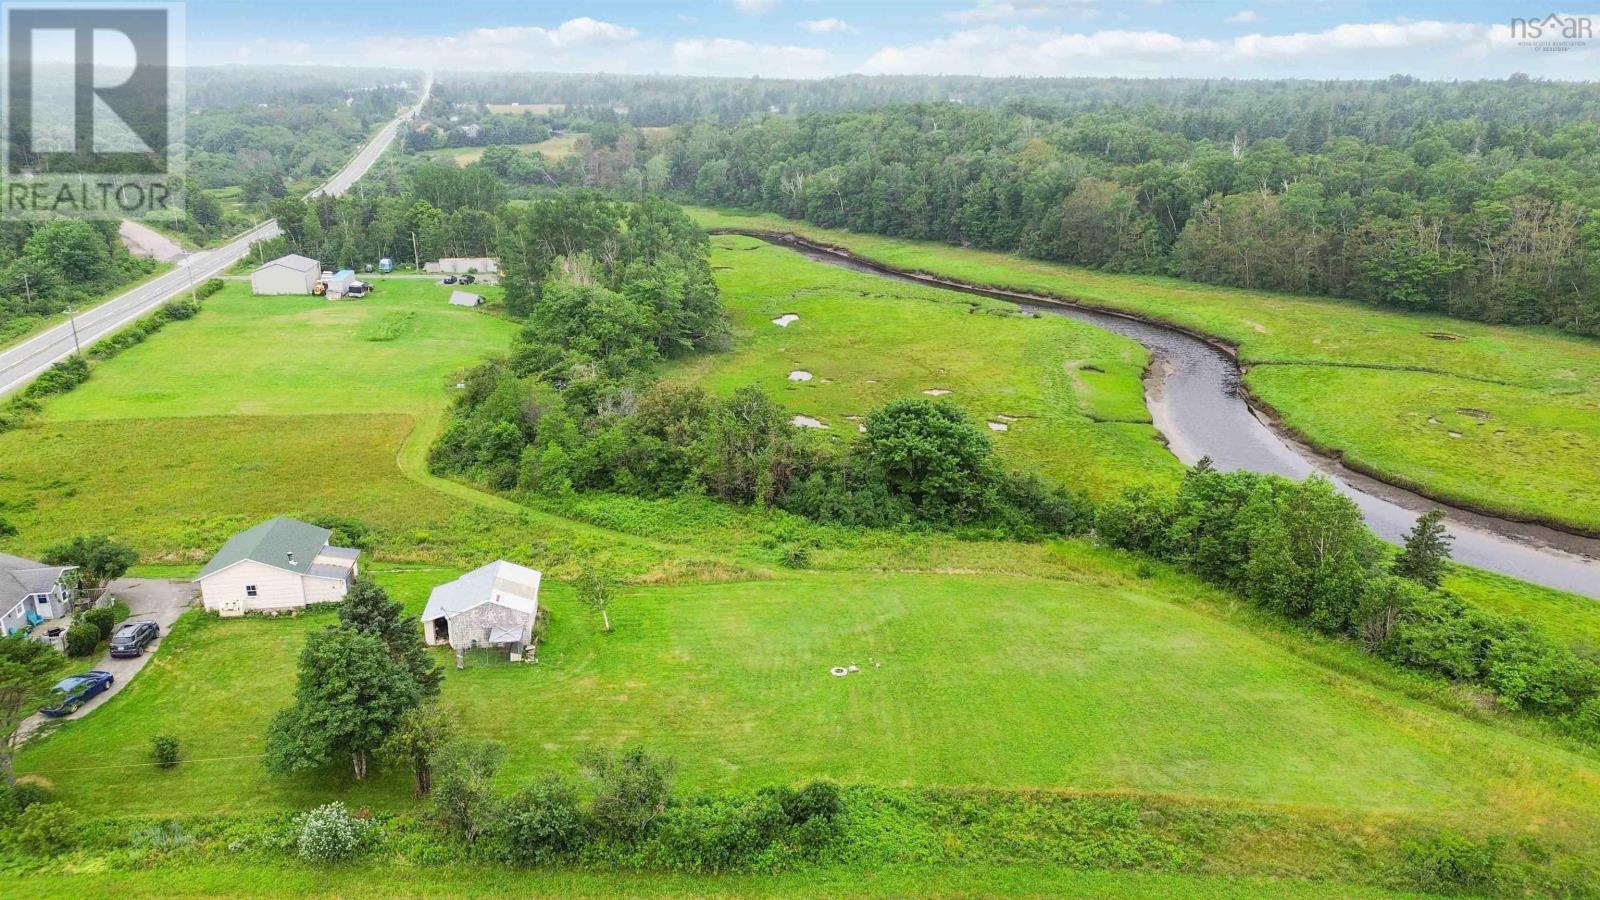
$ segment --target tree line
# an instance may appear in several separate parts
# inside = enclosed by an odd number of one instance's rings
[[[443,72],[436,83],[436,94],[459,102],[562,104],[563,112],[597,120],[612,118],[640,126],[666,126],[707,119],[726,125],[777,114],[791,116],[830,111],[856,111],[916,103],[948,103],[987,108],[1013,107],[1049,120],[1114,110],[1186,138],[1228,142],[1241,132],[1255,139],[1282,138],[1298,151],[1317,149],[1315,143],[1338,137],[1356,137],[1367,143],[1404,146],[1415,130],[1443,120],[1477,120],[1501,130],[1542,129],[1600,117],[1600,97],[1590,84],[1536,81],[1521,75],[1493,81],[1428,82],[1404,76],[1362,81],[989,77],[967,76],[846,76],[816,79],[698,77],[580,73]]]
[[[946,103],[891,107],[869,112],[774,116],[729,127],[700,123],[680,126],[659,154],[667,172],[662,189],[710,202],[762,209],[825,226],[993,249],[1116,271],[1174,275],[1221,285],[1346,297],[1405,310],[1440,312],[1481,321],[1549,325],[1584,334],[1600,333],[1600,135],[1588,103],[1549,123],[1507,125],[1494,118],[1435,119],[1374,141],[1340,134],[1339,111],[1319,130],[1266,138],[1244,130],[1223,138],[1212,128],[1188,129],[1187,118],[1144,107],[1057,115],[1035,108],[974,109]],[[1566,88],[1538,85],[1557,96],[1583,97]]]

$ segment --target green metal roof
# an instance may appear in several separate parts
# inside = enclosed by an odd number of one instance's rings
[[[332,531],[290,518],[279,516],[238,534],[231,538],[202,570],[197,577],[197,581],[243,560],[251,560],[278,568],[303,574],[309,572],[314,559],[327,544]]]

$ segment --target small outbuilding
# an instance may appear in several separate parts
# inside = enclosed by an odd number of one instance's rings
[[[318,261],[296,254],[289,254],[265,263],[251,274],[252,293],[259,295],[308,295],[313,293],[321,272]]]
[[[520,660],[533,642],[535,625],[539,615],[538,595],[541,578],[539,571],[502,560],[487,565],[433,589],[421,618],[426,643],[435,646],[448,644],[454,649],[460,667],[466,650],[481,647],[505,648],[514,660]]]
[[[449,301],[451,305],[467,307],[476,307],[482,304],[484,301],[482,296],[468,292],[456,290],[452,292]]]
[[[336,272],[327,279],[325,295],[328,299],[336,299],[344,297],[349,293],[352,286],[357,283],[356,273],[350,269],[343,269]]]

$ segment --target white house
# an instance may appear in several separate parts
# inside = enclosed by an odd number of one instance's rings
[[[310,295],[319,280],[321,270],[318,261],[296,254],[290,254],[265,263],[251,274],[252,293],[259,295],[287,295],[291,294]]]
[[[76,567],[48,566],[42,563],[6,554],[0,554],[0,634],[9,634],[27,629],[44,621],[68,616],[75,593],[68,576]]]
[[[449,302],[452,305],[468,307],[475,307],[480,305],[484,302],[482,296],[472,293],[458,290],[452,291]]]
[[[476,258],[442,258],[436,262],[424,263],[424,271],[429,273],[450,274],[484,274],[493,275],[499,272],[499,258],[485,257]]]
[[[458,666],[465,650],[475,647],[504,647],[514,660],[519,659],[531,643],[539,610],[538,597],[541,575],[539,571],[502,560],[489,564],[433,589],[421,618],[428,645],[449,645],[457,651]]]
[[[225,616],[238,616],[250,612],[276,612],[302,609],[313,604],[342,601],[358,572],[359,550],[329,546],[330,530],[280,516],[233,536],[201,571],[195,582],[200,585],[204,607]]]

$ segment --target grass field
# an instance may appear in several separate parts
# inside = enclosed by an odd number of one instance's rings
[[[55,540],[92,530],[133,543],[148,559],[188,560],[207,557],[230,533],[275,514],[345,514],[373,527],[379,551],[391,559],[473,560],[492,553],[572,569],[580,559],[617,558],[634,573],[669,572],[684,562],[674,550],[548,516],[427,475],[423,459],[451,395],[454,373],[509,347],[514,322],[447,304],[449,289],[423,279],[383,279],[368,300],[344,303],[309,297],[254,297],[244,282],[233,282],[208,301],[202,313],[97,366],[89,383],[50,402],[38,422],[0,436],[0,503],[20,533],[6,549],[36,554]]]
[[[608,636],[559,584],[545,598],[557,623],[536,665],[512,665],[484,656],[447,675],[444,702],[468,732],[508,743],[507,780],[519,781],[548,769],[569,769],[581,749],[640,740],[679,759],[687,788],[741,788],[826,776],[850,783],[1133,791],[1351,811],[1426,814],[1474,825],[1543,823],[1545,830],[1593,829],[1600,789],[1595,763],[1335,674],[1174,599],[1183,582],[1152,580],[1123,589],[1018,578],[830,574],[783,580],[630,589],[614,610],[617,631]],[[187,618],[159,659],[112,704],[25,750],[18,769],[44,777],[74,806],[89,812],[170,815],[298,808],[331,791],[350,802],[397,809],[410,801],[403,770],[356,787],[340,777],[273,778],[253,759],[227,759],[260,752],[266,723],[292,693],[294,661],[306,631],[333,620],[324,613],[283,620]],[[195,763],[129,780],[119,765],[137,761],[149,734],[177,735]],[[431,588],[457,573],[437,568],[388,568],[378,576],[415,613]],[[839,680],[826,670],[849,663],[863,671]],[[505,715],[508,697],[527,698],[520,714]]]
[[[548,161],[554,162],[574,153],[579,139],[585,135],[581,133],[570,133],[553,136],[542,142],[511,145],[524,153],[536,152],[540,154]],[[484,153],[486,147],[467,147],[457,149],[433,151],[427,151],[437,156],[446,156],[463,166],[476,162]]]
[[[735,327],[732,351],[699,357],[670,371],[668,376],[698,381],[721,394],[750,383],[759,384],[796,414],[818,418],[839,440],[855,440],[860,418],[887,401],[937,391],[966,410],[976,423],[1002,423],[1008,430],[989,433],[1000,454],[1016,467],[1036,469],[1048,478],[1103,496],[1130,482],[1177,478],[1180,466],[1158,441],[1144,404],[1141,375],[1149,355],[1133,341],[1058,317],[1028,318],[1010,304],[840,270],[750,238],[728,236],[716,238],[713,264]],[[788,313],[800,320],[781,328],[772,320]],[[792,381],[795,372],[810,373],[810,381]]]
[[[702,209],[692,211],[702,225],[792,232],[844,247],[878,262],[973,283],[1072,298],[1088,304],[1152,317],[1237,345],[1249,388],[1315,445],[1391,481],[1412,486],[1444,501],[1501,514],[1600,533],[1600,482],[1592,467],[1600,448],[1600,342],[1541,329],[1497,327],[1437,316],[1409,315],[1349,303],[1208,286],[1173,279],[1104,273],[989,252],[824,229],[772,216]]]
[[[62,875],[9,876],[18,893],[32,898],[103,896],[136,897],[285,896],[333,895],[344,898],[471,897],[504,897],[511,884],[522,897],[774,897],[908,897],[1035,896],[1119,898],[1358,898],[1392,896],[1384,891],[1347,884],[1280,879],[1094,871],[1039,865],[873,868],[844,867],[768,876],[702,876],[544,869],[536,873],[481,864],[407,868],[399,878],[395,865],[388,863],[317,868],[256,863],[186,865],[176,871],[165,868],[110,872],[89,870]]]

